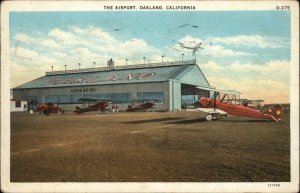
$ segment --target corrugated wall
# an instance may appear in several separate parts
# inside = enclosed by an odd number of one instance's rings
[[[125,109],[132,99],[156,99],[152,97],[158,97],[162,102],[157,104],[157,110],[169,110],[169,87],[168,82],[156,82],[154,83],[141,83],[125,84],[105,85],[93,86],[71,87],[50,88],[30,89],[18,89],[13,91],[14,99],[36,100],[36,103],[51,102],[63,104],[77,104],[78,99],[82,97],[99,98],[108,98],[113,100],[113,102],[120,103]]]

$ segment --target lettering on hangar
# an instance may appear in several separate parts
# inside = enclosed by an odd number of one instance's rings
[[[134,80],[144,80],[154,78],[152,77],[156,74],[154,72],[150,72],[148,73],[131,73],[126,75],[122,77],[116,74],[111,76],[109,76],[103,79],[99,79],[99,77],[92,77],[94,76],[89,77],[71,78],[68,77],[64,78],[54,78],[44,83],[46,85],[68,84],[90,83],[97,83],[109,81],[125,80],[129,81]]]

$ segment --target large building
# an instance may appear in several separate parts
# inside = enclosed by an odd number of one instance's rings
[[[146,100],[157,100],[157,110],[170,111],[174,111],[181,110],[186,103],[194,101],[203,96],[209,96],[209,92],[196,87],[211,87],[195,60],[185,61],[142,64],[138,65],[118,66],[114,66],[113,61],[109,60],[106,67],[71,70],[57,71],[46,72],[46,75],[32,81],[19,86],[13,89],[13,98],[16,100],[24,100],[33,101],[29,108],[39,103],[54,103],[58,104],[67,110],[73,110],[75,106],[79,104],[78,99],[83,97],[94,98],[102,98],[109,99],[114,103],[120,105],[120,110],[125,110],[130,101],[135,99]]]

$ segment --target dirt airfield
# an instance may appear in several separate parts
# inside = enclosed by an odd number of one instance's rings
[[[254,182],[285,182],[290,181],[290,135],[289,114],[285,114],[283,121],[277,123],[263,120],[231,116],[221,120],[209,122],[205,120],[205,114],[200,112],[150,112],[128,113],[120,113],[75,115],[71,113],[60,116],[42,116],[37,114],[21,113],[11,113],[11,182]]]

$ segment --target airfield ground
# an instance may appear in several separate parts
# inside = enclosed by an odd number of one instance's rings
[[[277,123],[256,119],[237,117],[230,117],[221,120],[209,122],[205,121],[205,114],[198,112],[146,112],[142,113],[125,113],[98,115],[94,114],[80,115],[75,115],[68,113],[62,116],[40,116],[36,114],[22,113],[11,113],[11,182],[118,182],[215,182],[249,182],[253,181],[262,182],[285,182],[290,181],[290,137],[289,114],[285,115],[283,121]]]

